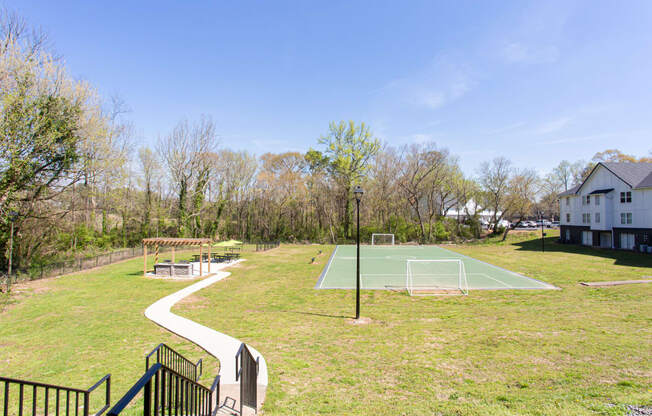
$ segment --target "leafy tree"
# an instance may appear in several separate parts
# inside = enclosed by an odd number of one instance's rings
[[[331,122],[329,126],[329,133],[319,139],[319,143],[325,146],[324,154],[328,159],[328,168],[331,174],[341,189],[341,200],[344,205],[343,217],[344,235],[346,239],[350,237],[352,191],[354,185],[360,183],[361,179],[367,174],[369,167],[369,162],[380,149],[380,141],[374,137],[368,126],[364,122],[357,126],[354,121],[340,121],[339,123]]]

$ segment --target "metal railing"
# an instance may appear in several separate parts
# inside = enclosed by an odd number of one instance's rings
[[[274,242],[270,242],[256,243],[256,251],[264,251],[279,247],[280,245],[280,241],[276,241]]]
[[[203,363],[201,358],[197,363],[194,363],[162,342],[150,352],[146,357],[146,364],[145,368],[146,370],[150,368],[150,359],[155,353],[155,362],[163,364],[163,365],[181,375],[196,382],[201,376],[203,368]]]
[[[128,248],[114,251],[89,257],[78,258],[59,262],[43,263],[32,264],[26,267],[21,268],[12,273],[11,280],[7,283],[13,283],[21,281],[36,280],[80,271],[115,263],[127,259],[138,257],[143,255],[143,250],[142,246]],[[159,252],[162,253],[171,249],[162,247]],[[5,276],[6,280],[9,277]]]
[[[135,398],[143,391],[143,416],[172,416],[212,416],[219,404],[220,384],[220,376],[216,377],[210,389],[182,375],[160,363],[154,363],[145,373],[115,405],[108,412],[108,416],[119,416]]]
[[[235,370],[236,381],[240,381],[240,415],[243,415],[243,405],[252,408],[257,412],[257,380],[259,368],[259,358],[254,359],[250,351],[243,342],[235,356],[236,363]]]
[[[65,412],[65,416],[81,416],[90,416],[90,394],[104,383],[105,387],[105,396],[104,405],[94,416],[101,416],[110,407],[110,393],[111,375],[107,374],[90,388],[85,390],[49,384],[16,379],[0,377],[0,398],[0,406],[3,416],[15,415],[23,416],[25,401],[31,402],[31,414],[35,416],[40,415],[47,416],[53,414],[57,416]],[[39,393],[42,393],[42,402],[39,403]],[[71,404],[73,408],[71,413]]]

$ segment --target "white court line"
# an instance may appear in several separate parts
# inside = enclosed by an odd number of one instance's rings
[[[507,288],[519,289],[518,288],[510,285],[498,279],[492,277],[484,273],[467,273],[468,277],[475,275],[476,276],[482,276],[489,279],[493,280]],[[402,274],[361,274],[361,278],[365,278],[369,276],[384,277],[389,277],[402,278],[405,276]],[[447,277],[444,275],[442,276],[437,276],[433,278],[437,279],[457,279],[457,276]],[[474,289],[472,285],[470,285],[470,289]],[[367,280],[374,280],[372,278]],[[419,275],[416,276],[419,278]]]
[[[397,256],[387,255],[389,256],[377,257],[360,257],[360,260],[394,260],[403,261],[407,259],[414,259],[417,257],[415,256]],[[338,257],[335,259],[346,260],[356,260],[357,257],[346,257],[342,256],[344,257]]]
[[[485,277],[495,281],[502,284],[508,288],[514,288],[514,287],[498,279],[492,277],[483,273],[474,273],[477,275],[484,275]]]
[[[332,257],[329,262],[325,272],[324,271],[323,277],[325,278],[321,279],[321,281],[319,287],[320,288],[322,288],[324,281],[332,264],[337,257],[336,256],[337,251],[339,247],[339,246],[340,245],[336,246],[335,250],[332,255]]]

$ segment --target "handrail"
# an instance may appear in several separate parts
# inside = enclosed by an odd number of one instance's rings
[[[181,373],[184,377],[192,379],[195,381],[199,380],[203,370],[203,363],[201,358],[196,364],[181,354],[164,343],[161,343],[151,351],[145,358],[146,363],[145,370],[150,369],[150,357],[156,352],[156,362],[164,364],[167,367]]]
[[[166,407],[176,415],[178,411],[182,414],[191,414],[197,416],[208,416],[212,415],[214,396],[215,391],[219,395],[219,375],[210,389],[174,370],[161,363],[156,363],[151,366],[117,403],[109,411],[107,416],[117,416],[143,391],[144,416],[151,416],[153,409],[155,415],[164,415]],[[155,383],[152,389],[152,381]]]
[[[105,397],[105,405],[93,416],[101,416],[110,406],[110,393],[111,375],[107,374],[89,388],[85,390],[76,388],[57,385],[46,383],[3,377],[0,376],[0,382],[5,382],[5,416],[6,416],[8,399],[7,394],[9,390],[9,384],[18,384],[20,393],[18,397],[19,403],[20,414],[22,414],[23,401],[25,397],[22,393],[25,385],[33,387],[32,404],[32,413],[34,413],[36,406],[36,396],[37,388],[45,388],[44,397],[46,408],[50,395],[49,390],[55,391],[56,409],[56,414],[59,414],[59,404],[60,406],[59,392],[66,392],[63,404],[67,410],[69,408],[71,399],[75,401],[74,410],[75,408],[75,415],[78,415],[79,409],[79,396],[82,395],[83,403],[83,416],[89,416],[90,412],[90,394],[102,384],[106,384]],[[74,397],[70,397],[70,393],[74,393]]]
[[[107,374],[86,391],[88,395],[101,385],[102,383],[106,383],[105,396],[105,404],[94,416],[101,416],[110,406],[110,397],[111,375]]]
[[[0,376],[0,382],[6,382],[19,384],[23,384],[38,387],[67,390],[68,391],[80,393],[85,393],[88,391],[80,389],[62,386],[38,382],[16,379],[5,377]]]
[[[197,380],[200,380],[199,379],[203,373],[203,359],[200,358],[196,364],[195,365],[196,368],[199,368],[199,371],[196,377]]]
[[[210,391],[215,391],[216,387],[219,387],[221,376],[219,375],[217,375],[214,380],[212,385],[210,389]]]
[[[259,370],[260,357],[254,358],[249,348],[242,342],[235,356],[235,380],[240,382],[240,414],[243,415],[243,406],[253,407],[257,411],[257,385]]]
[[[138,394],[145,386],[146,384],[150,382],[153,376],[163,367],[161,363],[156,363],[146,371],[146,372],[108,412],[109,416],[115,415],[119,415],[127,406]]]

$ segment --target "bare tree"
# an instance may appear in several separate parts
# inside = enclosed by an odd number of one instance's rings
[[[141,227],[141,234],[145,237],[149,236],[151,228],[151,215],[153,208],[153,198],[155,182],[159,175],[159,162],[155,153],[149,147],[141,147],[139,150],[139,159],[142,177],[142,185],[144,193],[143,210],[143,215]]]
[[[206,156],[210,153],[215,152],[217,145],[217,139],[214,122],[208,117],[202,116],[199,120],[191,125],[187,120],[179,122],[174,128],[171,133],[164,137],[159,139],[157,151],[167,167],[178,198],[177,213],[177,233],[182,236],[189,234],[189,218],[200,214],[197,212],[189,213],[189,198],[192,198],[193,208],[197,205],[197,200],[202,201],[208,179],[207,168],[208,164]]]
[[[19,47],[26,54],[28,58],[34,58],[41,59],[42,53],[47,52],[51,59],[55,61],[59,61],[60,57],[53,53],[53,45],[48,35],[42,28],[30,26],[26,19],[7,7],[0,6],[0,55],[4,54],[12,45]]]
[[[492,209],[492,225],[495,233],[497,231],[498,225],[508,210],[510,202],[508,198],[510,181],[513,171],[511,165],[511,161],[503,157],[497,157],[491,162],[484,162],[480,168],[480,184],[486,192],[487,206]]]
[[[422,241],[426,241],[431,232],[425,228],[426,222],[430,223],[434,213],[434,205],[429,203],[429,196],[433,190],[433,186],[444,177],[442,172],[446,163],[447,151],[438,151],[434,142],[425,144],[414,144],[401,148],[401,172],[399,186],[418,221]]]
[[[509,189],[503,215],[513,217],[518,217],[516,226],[531,213],[535,205],[536,196],[539,191],[539,181],[538,174],[532,169],[515,170],[509,180]],[[502,239],[504,241],[509,233],[510,227],[506,227]]]

